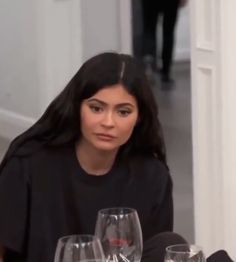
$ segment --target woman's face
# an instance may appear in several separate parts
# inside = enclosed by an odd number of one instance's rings
[[[81,111],[80,116],[82,137],[80,142],[85,145],[91,146],[97,150],[108,151],[114,151],[118,150],[120,146],[126,143],[130,137],[132,133],[138,118],[138,108],[136,98],[128,93],[124,87],[120,84],[116,84],[108,87],[105,87],[89,98],[84,100],[81,105]]]

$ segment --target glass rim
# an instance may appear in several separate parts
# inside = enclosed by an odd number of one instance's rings
[[[92,261],[94,262],[97,261],[95,262],[100,261],[107,262],[107,260],[104,256],[104,258],[97,258],[85,259],[81,259],[80,262],[91,262]]]
[[[125,215],[133,213],[137,213],[137,210],[133,208],[127,207],[110,207],[112,208],[108,208],[100,209],[98,212],[98,214],[107,215],[117,215],[117,211],[125,211],[121,214]]]
[[[86,238],[89,240],[85,242],[89,243],[95,240],[96,240],[100,241],[98,237],[96,235],[88,234],[73,234],[71,235],[67,235],[63,236],[58,239],[58,242],[62,242],[63,243],[67,240],[74,237],[74,238],[78,237],[76,238]]]
[[[198,245],[192,244],[174,244],[176,245],[171,245],[167,247],[166,248],[166,252],[173,253],[179,253],[177,254],[186,253],[191,253],[197,251],[195,252],[199,252],[202,251],[202,247]],[[175,247],[188,247],[190,248],[189,252],[188,250],[184,251],[178,250],[173,250],[171,249]],[[194,249],[191,248],[194,247]]]

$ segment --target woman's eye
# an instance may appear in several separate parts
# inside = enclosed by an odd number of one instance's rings
[[[131,112],[130,110],[119,110],[118,112],[120,116],[124,117],[129,115]]]
[[[98,113],[102,111],[102,107],[93,105],[91,105],[89,106],[92,112]]]

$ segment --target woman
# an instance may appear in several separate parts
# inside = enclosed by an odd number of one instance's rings
[[[88,60],[80,69],[61,93],[52,102],[38,122],[12,142],[0,167],[0,205],[1,209],[0,224],[0,251],[3,261],[53,261],[56,244],[59,237],[72,234],[93,234],[98,209],[118,206],[126,206],[134,208],[138,211],[143,232],[144,241],[163,231],[171,231],[173,226],[172,182],[167,167],[164,147],[155,100],[144,73],[143,69],[135,59],[128,55],[112,53],[103,53]]]

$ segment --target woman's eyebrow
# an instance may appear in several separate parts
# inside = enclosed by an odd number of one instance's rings
[[[126,107],[124,106],[134,107],[132,108],[136,107],[132,104],[127,102],[128,103],[120,103],[115,106],[120,107],[124,107],[122,106]]]
[[[103,101],[95,98],[94,98],[87,99],[87,102],[96,102],[104,105],[108,105]]]
[[[105,106],[108,105],[107,103],[103,101],[96,98],[90,98],[92,99],[88,99],[87,102],[96,102],[101,104]],[[132,103],[126,102],[122,103],[120,103],[115,105],[116,107],[120,107],[125,106],[135,107]]]

